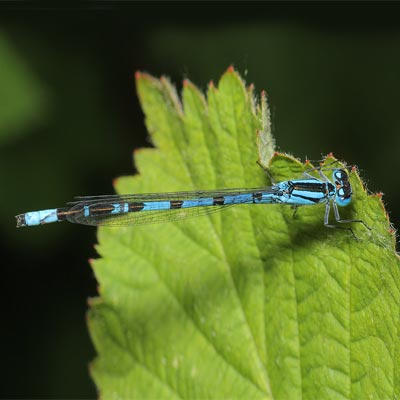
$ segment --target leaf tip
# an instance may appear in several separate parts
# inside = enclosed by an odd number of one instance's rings
[[[184,79],[183,82],[183,87],[188,87],[190,85],[190,81],[188,79]]]
[[[213,80],[210,80],[208,86],[210,89],[216,88],[215,87]]]
[[[333,152],[329,152],[326,156],[325,158],[328,159],[328,158],[332,158],[336,159],[336,158],[333,154]]]
[[[230,65],[227,69],[227,71],[225,72],[230,73],[234,73],[235,71],[233,65]]]
[[[134,75],[136,81],[145,80],[149,80],[149,81],[153,79],[154,81],[154,79],[150,74],[137,70]]]
[[[154,77],[149,74],[148,73],[137,70],[134,74],[135,81],[137,86],[140,86],[140,83],[143,82],[151,82],[156,83],[157,81]]]

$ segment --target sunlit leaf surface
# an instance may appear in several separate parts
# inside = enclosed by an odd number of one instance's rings
[[[346,230],[328,229],[323,226],[324,205],[300,208],[294,217],[291,208],[277,205],[246,205],[233,207],[223,212],[184,221],[145,226],[99,229],[99,258],[92,263],[99,285],[100,297],[92,300],[89,315],[89,327],[98,355],[90,370],[102,398],[291,398],[391,398],[399,396],[399,282],[398,259],[394,251],[394,239],[379,195],[368,196],[356,172],[351,172],[354,200],[351,205],[341,210],[343,218],[363,219],[372,229],[371,233],[360,224],[354,226],[357,241]],[[119,193],[138,193],[220,188],[265,186],[271,183],[268,176],[255,161],[260,160],[275,181],[301,177],[306,166],[289,156],[274,153],[265,96],[257,100],[252,88],[247,88],[237,73],[230,67],[215,87],[211,82],[205,97],[192,83],[185,81],[181,100],[168,80],[137,73],[137,86],[149,133],[155,148],[142,149],[133,154],[139,175],[119,179],[116,186]]]

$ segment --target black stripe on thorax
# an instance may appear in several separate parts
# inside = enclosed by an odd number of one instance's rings
[[[320,192],[325,193],[326,191],[326,184],[324,183],[319,182],[311,183],[297,183],[291,182],[293,186],[291,187],[291,191],[296,190],[305,191],[316,192]]]
[[[317,198],[305,196],[306,195],[301,195],[296,193],[292,193],[291,196],[297,198],[301,198],[310,201],[314,203],[320,203],[322,199],[323,198]],[[325,195],[324,197],[326,197]]]

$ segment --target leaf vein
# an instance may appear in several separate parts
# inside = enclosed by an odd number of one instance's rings
[[[184,314],[193,325],[201,336],[209,343],[219,357],[229,366],[247,381],[258,389],[262,391],[262,390],[256,382],[252,381],[249,377],[245,375],[233,364],[227,359],[223,353],[219,350],[208,336],[186,310],[178,299],[173,291],[170,287],[165,280],[163,280],[156,267],[153,263],[144,256],[138,252],[136,252],[137,255],[154,270],[157,276],[169,293],[174,301],[178,306]]]

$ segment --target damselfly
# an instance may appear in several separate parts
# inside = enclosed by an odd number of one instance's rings
[[[352,190],[346,170],[341,168],[328,168],[332,173],[332,180],[327,179],[321,168],[314,168],[319,171],[320,179],[316,178],[305,172],[305,179],[296,179],[280,182],[271,186],[251,189],[231,189],[196,191],[163,193],[112,195],[78,197],[66,207],[24,213],[16,216],[17,227],[41,225],[65,220],[73,223],[98,226],[132,226],[142,224],[158,223],[179,220],[191,217],[209,214],[235,205],[276,204],[290,205],[294,207],[318,204],[322,203],[326,204],[324,222],[325,227],[348,229],[354,234],[351,228],[328,223],[331,206],[337,223],[349,223],[358,222],[370,229],[362,220],[348,219],[341,219],[338,208],[348,205],[352,199]]]

